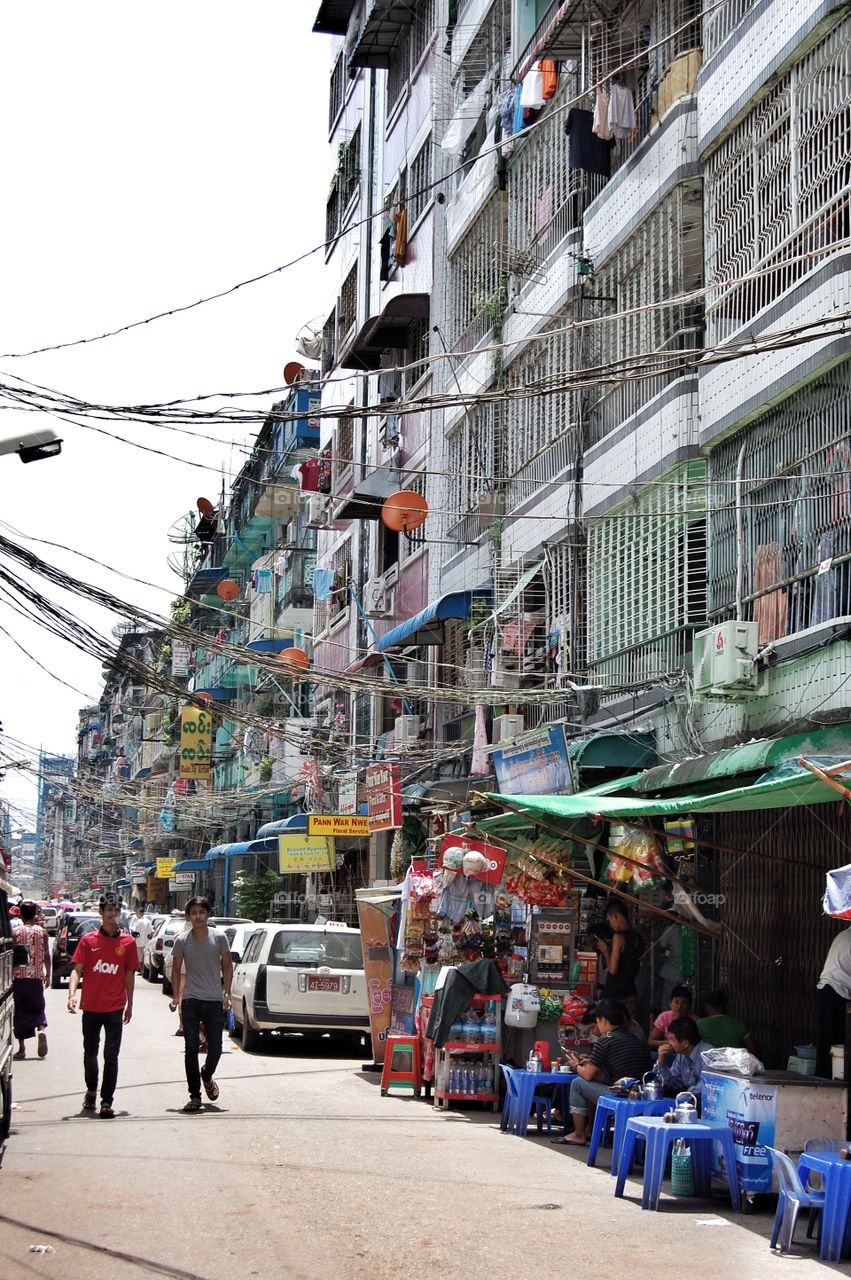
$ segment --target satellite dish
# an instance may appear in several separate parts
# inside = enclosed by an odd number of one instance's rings
[[[297,361],[290,361],[285,366],[283,372],[284,379],[287,385],[291,385],[300,379],[305,374],[305,366]]]
[[[201,497],[196,500],[196,504],[199,512],[201,515],[210,518],[216,509],[211,501],[204,497]]]

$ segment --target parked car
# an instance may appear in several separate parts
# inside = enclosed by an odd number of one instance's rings
[[[149,940],[144,950],[141,968],[142,976],[152,983],[163,977],[163,964],[166,953],[172,949],[175,938],[186,925],[184,916],[168,916],[162,918],[159,925]]]
[[[69,977],[73,964],[73,956],[79,939],[85,934],[100,927],[102,918],[99,913],[79,913],[66,911],[60,915],[56,934],[54,939],[51,958],[51,987],[60,988],[62,979]]]
[[[241,960],[248,942],[258,927],[258,923],[252,922],[229,924],[223,930],[227,939],[231,956],[235,964]]]
[[[279,1030],[324,1033],[360,1033],[369,1029],[368,1004],[359,929],[331,922],[324,924],[257,924],[239,964],[235,968],[232,993],[236,1032],[241,1035],[243,1048],[251,1052],[259,1046],[261,1034]]]
[[[224,927],[232,925],[247,924],[251,924],[256,923],[245,917],[231,917],[211,916],[208,920],[208,925],[216,927]]]
[[[59,914],[58,910],[55,906],[48,904],[45,905],[39,904],[39,909],[43,917],[46,929],[49,935],[54,935],[57,931],[57,926]]]

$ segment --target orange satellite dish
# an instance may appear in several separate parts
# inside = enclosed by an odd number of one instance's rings
[[[212,694],[205,692],[200,692],[192,695],[193,699],[197,702],[202,702],[209,705],[214,700]]]
[[[223,600],[228,602],[234,600],[240,593],[241,588],[235,580],[231,579],[225,578],[216,585],[216,594]]]
[[[414,491],[401,490],[392,494],[384,501],[381,512],[381,518],[386,527],[394,531],[407,533],[421,527],[426,520],[429,510],[428,503],[422,495]]]
[[[202,516],[211,517],[215,510],[213,503],[208,499],[204,497],[197,498],[196,504],[199,512]]]
[[[283,372],[285,383],[291,385],[300,379],[305,372],[305,366],[297,361],[290,361],[285,366]]]
[[[283,650],[278,654],[277,660],[283,667],[288,668],[294,672],[305,671],[309,666],[310,661],[309,656],[303,649],[290,647]]]

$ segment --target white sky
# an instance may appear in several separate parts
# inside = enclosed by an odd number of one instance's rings
[[[200,298],[279,265],[323,241],[325,200],[332,163],[326,131],[330,38],[310,32],[320,0],[252,0],[243,6],[196,0],[69,4],[55,1],[4,6],[4,54],[0,71],[4,182],[0,202],[0,352],[14,352],[94,334]],[[206,472],[148,454],[72,425],[4,407],[0,415],[0,438],[49,426],[65,439],[61,457],[24,466],[13,456],[0,458],[0,521],[98,558],[116,568],[179,592],[181,583],[166,566],[168,528],[203,495],[217,498],[222,464],[235,473],[244,456],[227,446],[142,426],[108,428],[213,468]],[[12,374],[94,401],[133,404],[215,391],[279,387],[299,328],[323,313],[326,289],[321,251],[300,266],[221,301],[87,347],[0,363],[0,383]],[[74,753],[77,709],[88,700],[50,679],[0,634],[0,716],[5,734],[52,751]],[[0,623],[45,666],[95,699],[101,690],[100,663],[11,613],[0,585]],[[169,597],[128,583],[65,552],[26,543],[46,560],[157,610],[166,611]],[[9,771],[1,793],[14,804],[34,808],[34,784]],[[103,632],[120,619],[91,609],[84,613]],[[86,607],[66,596],[69,608],[84,612]]]

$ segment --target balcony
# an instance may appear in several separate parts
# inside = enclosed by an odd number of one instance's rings
[[[690,669],[694,633],[704,627],[706,623],[695,623],[682,626],[672,631],[652,638],[645,642],[588,663],[589,682],[605,685],[621,686],[633,683],[643,684],[650,680],[659,679],[677,672]]]
[[[391,53],[398,44],[401,36],[413,23],[415,6],[408,0],[371,0],[367,0],[366,13],[357,39],[348,60],[349,67],[388,68]]]

